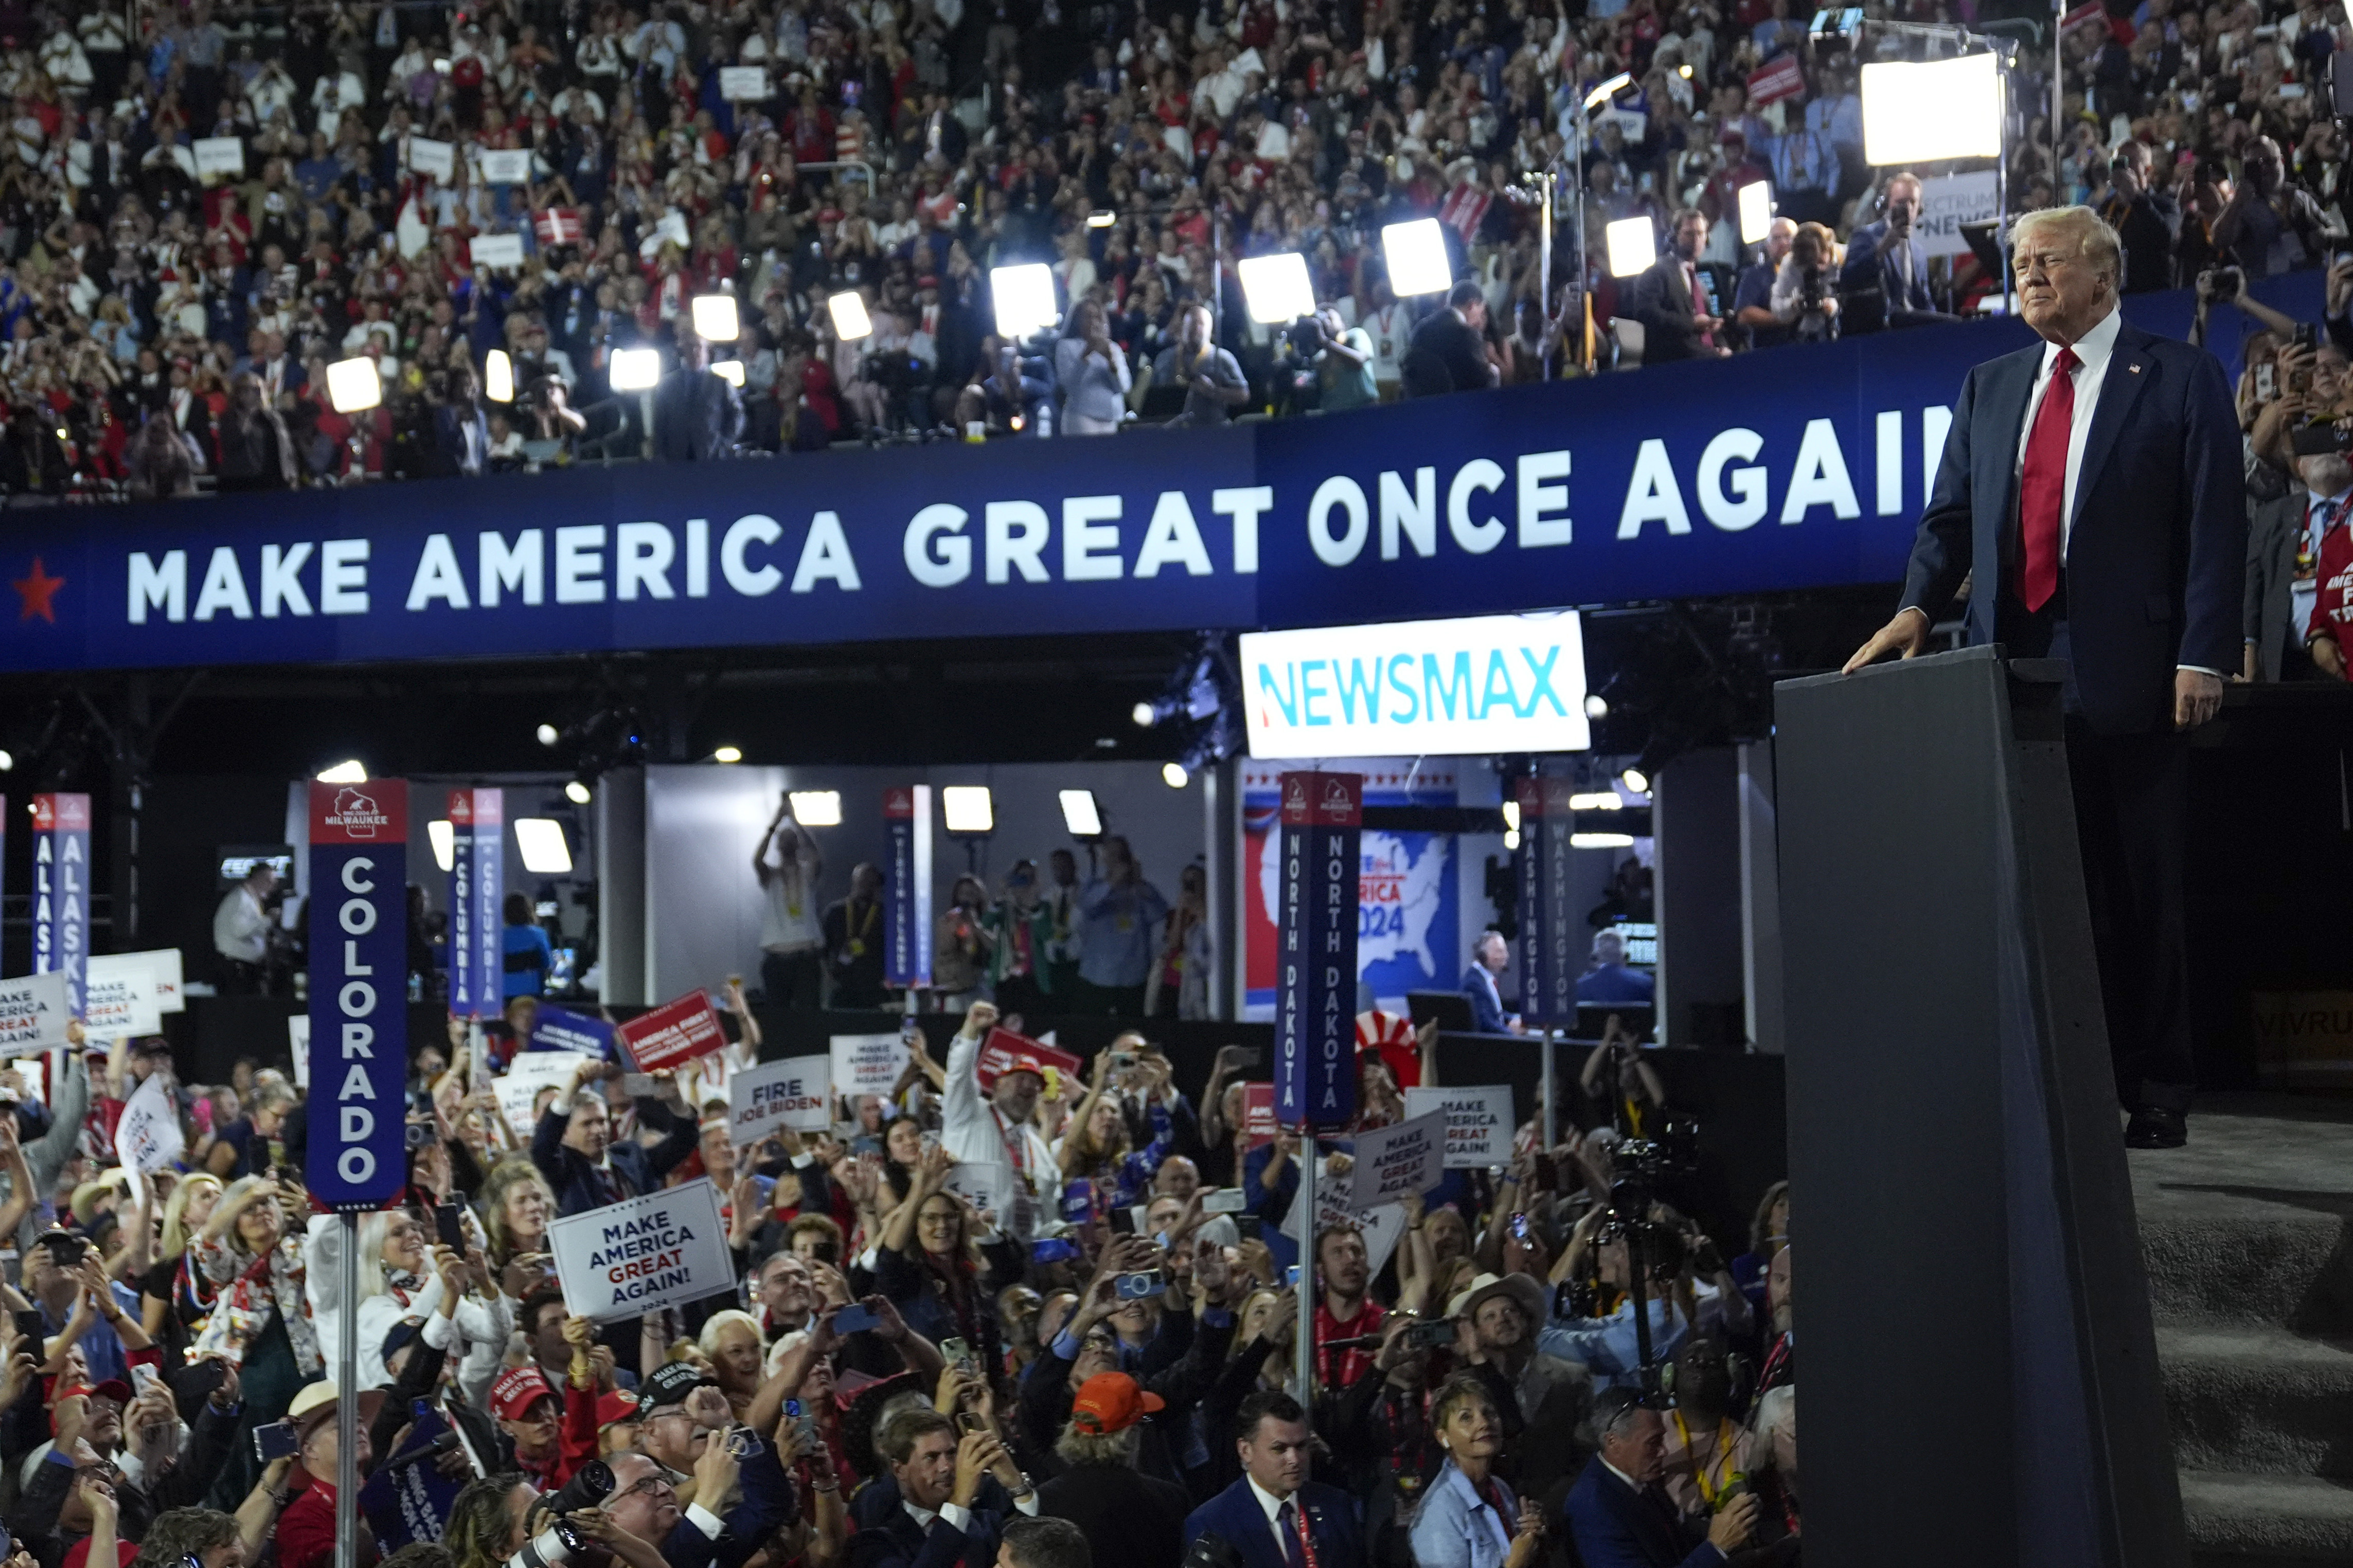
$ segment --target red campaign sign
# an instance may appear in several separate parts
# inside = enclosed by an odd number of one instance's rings
[[[1271,1082],[1244,1084],[1242,1121],[1243,1131],[1243,1146],[1245,1151],[1272,1143],[1278,1131],[1275,1104],[1275,1087]]]
[[[2095,20],[2105,18],[2106,11],[2102,0],[2085,0],[2085,3],[2068,10],[2062,18],[2061,30],[2063,34],[2072,32]]]
[[[391,780],[358,784],[334,784],[312,781],[311,787],[311,840],[312,844],[405,844],[406,840],[406,786],[404,781]]]
[[[1760,109],[1774,102],[1802,95],[1805,89],[1802,68],[1797,58],[1791,55],[1782,57],[1752,72],[1747,80],[1747,97],[1750,110]]]
[[[35,832],[87,831],[90,825],[90,796],[86,794],[41,794],[34,795],[32,815]]]
[[[533,216],[534,231],[542,245],[548,247],[581,244],[585,239],[585,222],[580,209],[557,207],[540,210]]]
[[[670,1068],[723,1048],[727,1042],[718,1016],[705,994],[697,990],[617,1026],[614,1038],[640,1073]]]
[[[1068,1095],[1069,1086],[1084,1082],[1081,1058],[1000,1026],[993,1028],[985,1039],[976,1063],[976,1076],[983,1091],[991,1092],[998,1077],[1016,1067],[1053,1067],[1062,1077]]]

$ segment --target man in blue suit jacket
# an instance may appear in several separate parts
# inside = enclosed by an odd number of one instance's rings
[[[1187,1515],[1183,1531],[1186,1548],[1204,1535],[1214,1535],[1238,1551],[1244,1568],[1366,1568],[1352,1499],[1343,1489],[1308,1480],[1312,1436],[1306,1414],[1293,1397],[1279,1390],[1261,1390],[1245,1398],[1236,1416],[1237,1444],[1245,1475]]]
[[[613,1141],[610,1117],[599,1095],[581,1093],[584,1083],[602,1064],[585,1062],[565,1091],[553,1100],[536,1125],[530,1155],[557,1196],[559,1215],[568,1216],[652,1191],[668,1173],[699,1147],[697,1121],[654,1098],[641,1098],[638,1103],[644,1124],[667,1133],[662,1142],[649,1149],[631,1140]],[[666,1069],[654,1075],[670,1097],[678,1092]]]
[[[1913,233],[1922,210],[1923,188],[1917,175],[1904,172],[1889,178],[1881,204],[1879,220],[1858,227],[1852,236],[1839,281],[1842,294],[1872,289],[1878,289],[1886,325],[1918,324],[1922,316],[1943,320],[1928,288],[1928,258]]]
[[[1965,383],[1895,616],[1847,663],[1850,671],[1891,651],[1912,658],[1974,570],[1966,615],[1969,642],[2065,662],[2066,740],[2087,893],[2120,1100],[2133,1111],[2126,1142],[2142,1149],[2180,1145],[2192,1082],[2181,887],[2188,816],[2186,731],[2211,719],[2242,645],[2239,621],[2247,530],[2234,401],[2219,363],[2200,349],[2138,331],[2116,313],[2121,247],[2116,232],[2086,207],[2031,212],[2017,222],[2013,243],[2024,318],[2044,342],[1973,368]]]
[[[1613,1390],[1598,1400],[1595,1419],[1601,1447],[1567,1496],[1563,1509],[1584,1568],[1715,1568],[1749,1538],[1759,1503],[1754,1493],[1741,1493],[1716,1514],[1704,1537],[1685,1525],[1662,1487],[1667,1458],[1662,1415],[1642,1405],[1638,1390]]]

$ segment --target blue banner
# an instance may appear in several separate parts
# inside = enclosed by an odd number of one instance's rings
[[[932,885],[931,786],[915,785],[887,788],[883,806],[889,863],[885,869],[884,982],[891,986],[924,987],[931,984],[934,945]],[[861,939],[852,931],[846,936],[855,956]]]
[[[1533,1026],[1569,1026],[1577,1021],[1577,985],[1584,960],[1578,935],[1590,930],[1571,904],[1572,782],[1560,776],[1522,776],[1513,781],[1519,818],[1519,847],[1514,862],[1517,885],[1517,932],[1514,956],[1521,979],[1523,1020]]]
[[[458,1017],[497,1017],[503,1008],[503,858],[502,790],[495,788],[451,790],[447,805],[452,837],[448,944],[450,1014]]]
[[[358,1502],[381,1550],[386,1553],[410,1543],[438,1542],[462,1483],[443,1475],[434,1461],[434,1446],[452,1431],[448,1422],[425,1401],[417,1401],[408,1441],[398,1454],[379,1464],[360,1490]]]
[[[77,1019],[83,1015],[87,962],[90,948],[90,805],[87,794],[40,794],[33,797],[32,932],[34,973],[64,973],[69,1012]]]
[[[600,1059],[610,1059],[613,1055],[614,1027],[604,1020],[567,1010],[543,1002],[537,1009],[534,1026],[526,1047],[532,1050],[564,1050],[582,1052]]]
[[[405,1119],[407,1054],[406,1004],[406,784],[399,780],[375,780],[360,784],[311,784],[310,799],[309,1001],[311,1070],[305,1176],[311,1194],[330,1209],[375,1209],[406,1186]]]
[[[1277,1121],[1284,1127],[1342,1130],[1353,1121],[1356,1104],[1355,1021],[1357,963],[1363,780],[1360,774],[1301,772],[1282,774],[1280,897],[1274,1075]]]

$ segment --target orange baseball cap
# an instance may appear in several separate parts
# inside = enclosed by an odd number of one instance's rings
[[[1166,1408],[1163,1398],[1143,1389],[1130,1374],[1110,1371],[1090,1378],[1080,1388],[1072,1404],[1072,1423],[1080,1431],[1098,1436],[1114,1434],[1132,1426],[1145,1415]]]

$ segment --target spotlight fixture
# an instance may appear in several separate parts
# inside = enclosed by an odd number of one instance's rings
[[[1572,832],[1569,840],[1571,848],[1598,849],[1612,849],[1631,847],[1634,842],[1632,836],[1616,832]]]
[[[586,805],[592,801],[592,792],[589,784],[577,778],[566,783],[564,788],[565,796],[575,805]],[[520,829],[521,822],[516,826]]]
[[[742,762],[743,754],[741,749],[733,745],[723,745],[715,749],[712,754],[713,761],[723,764],[734,764]]]
[[[1638,795],[1649,795],[1651,788],[1651,782],[1648,776],[1638,768],[1630,767],[1620,772],[1620,780],[1630,792]]]
[[[657,385],[660,378],[660,355],[658,350],[650,348],[627,348],[614,350],[608,364],[607,384],[615,392],[647,391]]]
[[[982,836],[994,832],[993,802],[988,786],[949,785],[940,791],[946,830],[951,834]]]
[[[1503,801],[1501,807],[1501,813],[1508,834],[1516,836],[1522,826],[1521,808],[1516,799]]]
[[[1610,710],[1609,702],[1599,692],[1587,695],[1584,706],[1588,719],[1599,720],[1607,718]]]
[[[999,338],[1016,343],[1055,325],[1060,319],[1051,268],[1042,262],[994,267],[989,275],[994,314]]]
[[[1092,790],[1081,788],[1059,790],[1059,799],[1067,830],[1073,838],[1084,840],[1099,837],[1103,830],[1101,812]]]
[[[1184,789],[1189,781],[1189,775],[1185,766],[1180,762],[1171,761],[1165,763],[1162,769],[1163,781],[1172,789]]]
[[[568,875],[575,867],[562,824],[549,817],[518,818],[512,825],[519,855],[527,872],[536,875]]]
[[[512,403],[514,395],[513,363],[505,350],[493,348],[486,354],[484,378],[484,395],[490,401],[500,403]]]
[[[842,822],[839,793],[833,790],[787,792],[787,797],[793,820],[804,827],[838,826]]]
[[[1656,231],[1652,221],[1647,215],[1610,222],[1605,228],[1605,237],[1609,268],[1613,276],[1620,279],[1636,276],[1647,270],[1658,258]]]
[[[712,374],[739,390],[744,384],[745,374],[744,363],[738,359],[729,359],[713,363],[709,368]]]
[[[1624,801],[1613,791],[1572,794],[1568,803],[1571,811],[1617,811],[1624,808]]]
[[[332,363],[326,368],[330,402],[339,414],[350,414],[373,409],[382,402],[382,383],[376,362],[363,355]]]
[[[735,342],[740,335],[740,324],[736,300],[732,295],[721,293],[694,296],[691,305],[691,319],[697,335],[710,342]]]
[[[335,764],[316,774],[317,782],[338,784],[353,784],[367,782],[368,775],[364,764],[356,759],[350,759]]]
[[[446,819],[435,819],[427,824],[427,835],[434,858],[438,868],[445,873],[452,870],[454,863],[454,829],[451,822]]]
[[[1289,251],[1243,258],[1236,266],[1250,320],[1261,325],[1280,326],[1314,313],[1316,300],[1304,257],[1297,251]]]
[[[1506,828],[1504,837],[1504,844],[1506,850],[1518,850],[1522,842],[1520,830],[1515,827]]]
[[[1586,97],[1585,107],[1588,112],[1606,104],[1617,95],[1633,85],[1633,79],[1630,72],[1620,72],[1596,86]]]
[[[1431,217],[1388,225],[1382,231],[1383,252],[1393,292],[1398,299],[1449,290],[1455,279],[1438,218]]]
[[[1092,211],[1087,219],[1087,226],[1093,229],[1109,228],[1116,222],[1116,214],[1107,210]]]
[[[4,749],[0,749],[0,772],[13,771],[14,766],[14,759],[12,753]]]
[[[1158,722],[1166,714],[1158,701],[1138,701],[1132,710],[1132,721],[1140,728],[1150,728]]]
[[[556,726],[551,723],[543,722],[536,727],[535,735],[539,743],[544,747],[554,747],[562,737]]]
[[[854,291],[845,291],[830,295],[828,300],[828,313],[837,337],[845,342],[865,339],[872,333],[871,321],[861,296]]]

